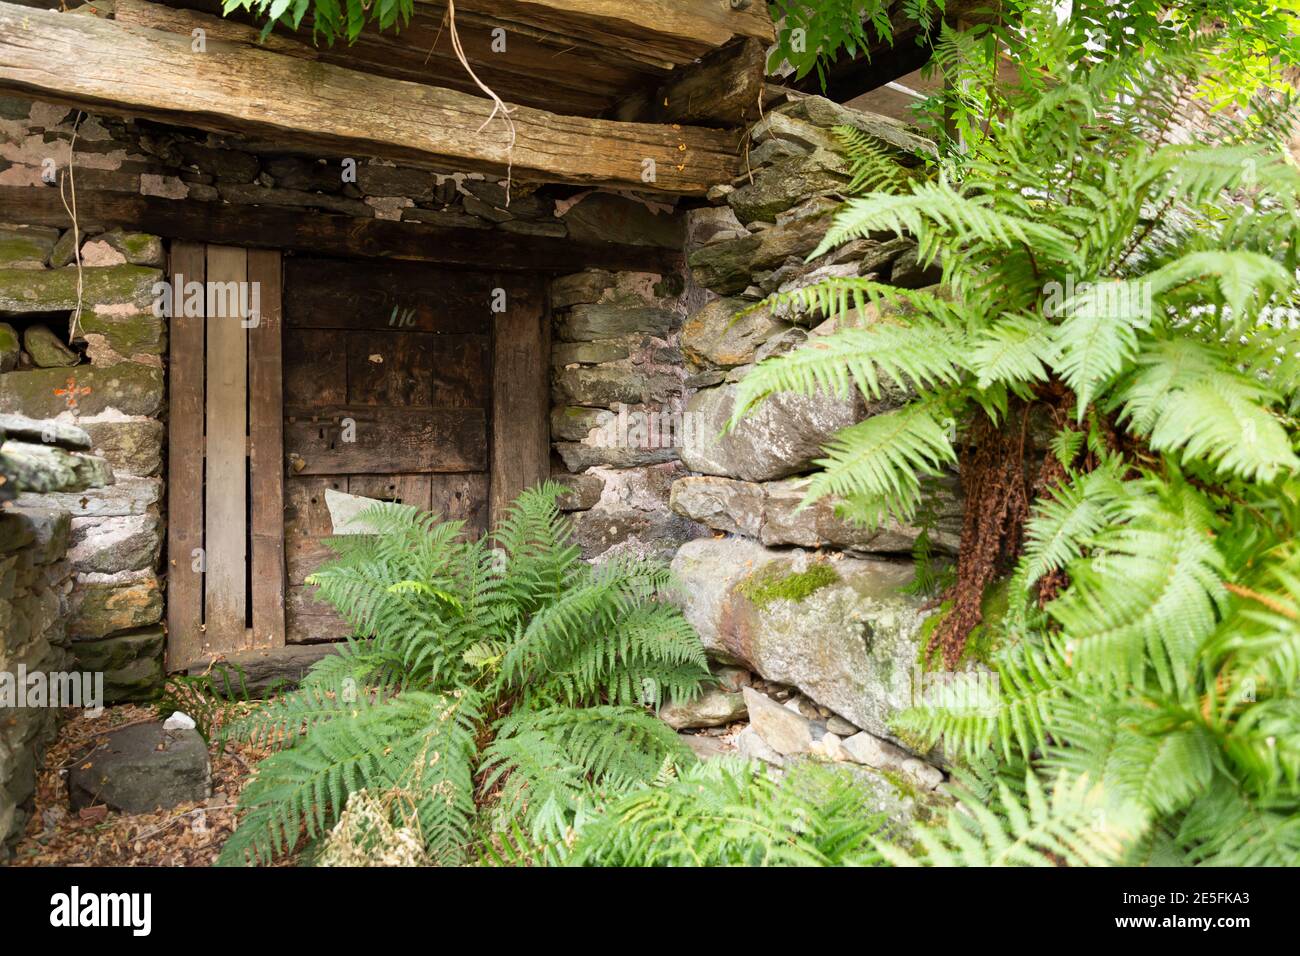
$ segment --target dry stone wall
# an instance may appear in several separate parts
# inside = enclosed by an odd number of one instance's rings
[[[88,453],[92,438],[83,430],[65,424],[0,414],[0,862],[4,861],[28,817],[42,755],[55,734],[65,697],[56,698],[54,675],[93,669],[76,664],[68,627],[76,566],[68,553],[74,533],[71,515],[63,508],[32,503],[31,492],[40,500],[58,496],[93,495],[95,486],[112,483],[113,473],[107,462]]]
[[[162,678],[163,591],[158,568],[164,530],[161,510],[165,385],[166,319],[154,309],[155,285],[163,279],[164,249],[159,237],[115,230],[93,234],[14,224],[0,227],[0,377],[0,412],[28,415],[76,425],[117,474],[116,483],[88,491],[33,487],[18,500],[22,506],[70,514],[67,562],[74,582],[66,609],[66,629],[79,667],[105,673],[108,702],[148,697]]]
[[[900,404],[907,396],[896,390],[869,404],[858,395],[776,396],[730,427],[739,384],[764,359],[793,351],[833,331],[836,325],[814,311],[758,305],[772,293],[789,292],[831,276],[866,277],[909,289],[936,283],[939,270],[918,263],[915,242],[891,236],[865,237],[810,261],[853,177],[833,129],[850,125],[897,149],[900,163],[913,163],[931,146],[899,122],[806,97],[771,112],[753,129],[746,177],[711,191],[708,204],[680,212],[687,265],[681,276],[637,276],[588,271],[553,283],[553,437],[558,469],[565,473],[579,536],[589,557],[624,550],[671,557],[686,611],[724,675],[736,663],[755,675],[750,686],[721,686],[694,703],[667,707],[664,717],[680,728],[725,725],[748,713],[751,724],[733,743],[742,753],[777,764],[806,753],[903,776],[919,792],[929,792],[944,779],[939,771],[904,748],[890,724],[895,714],[917,702],[927,602],[907,592],[920,525],[892,524],[870,531],[839,516],[833,498],[804,507],[809,476],[835,432]],[[925,528],[931,550],[954,555],[961,532],[960,484],[955,477],[932,488]],[[870,308],[845,320],[866,325],[882,318]]]
[[[858,394],[777,395],[732,424],[739,384],[762,360],[811,345],[837,328],[826,316],[791,305],[755,307],[773,293],[791,292],[830,277],[865,277],[906,289],[936,283],[939,270],[918,263],[915,242],[893,236],[865,236],[811,260],[853,177],[834,129],[848,125],[897,150],[900,165],[915,164],[931,146],[899,122],[809,96],[768,113],[752,130],[748,174],[738,182],[713,189],[711,205],[688,211],[686,253],[692,281],[706,288],[713,297],[686,317],[680,339],[686,375],[695,386],[685,400],[686,431],[680,459],[687,472],[670,489],[670,507],[680,516],[705,526],[716,534],[682,544],[672,564],[685,589],[686,612],[715,659],[743,664],[769,682],[793,687],[817,709],[809,717],[780,706],[782,720],[809,737],[808,749],[831,759],[870,764],[854,756],[899,747],[890,720],[917,701],[925,680],[918,665],[928,606],[906,588],[914,575],[911,554],[923,527],[893,523],[871,532],[839,516],[834,498],[805,506],[809,474],[835,432],[897,406],[906,396],[898,389],[868,403]],[[924,531],[934,553],[956,553],[961,531],[960,486],[955,478],[932,489]],[[873,306],[844,318],[862,326],[885,319]],[[928,790],[943,776],[911,765],[908,772]],[[827,729],[825,712],[839,722],[834,732]],[[762,721],[753,721],[752,732],[763,738]]]

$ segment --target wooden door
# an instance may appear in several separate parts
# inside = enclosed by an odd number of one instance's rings
[[[493,277],[485,274],[446,272],[415,263],[294,258],[285,262],[284,441],[289,470],[285,488],[285,533],[288,577],[287,638],[290,644],[334,640],[349,635],[348,626],[303,583],[332,553],[325,541],[335,532],[326,500],[326,490],[412,505],[466,522],[467,533],[480,536],[488,526],[490,438],[493,378]]]
[[[168,512],[168,668],[173,671],[201,665],[212,660],[285,645],[285,624],[282,501],[280,319],[281,261],[279,253],[191,243],[173,244],[170,270]]]

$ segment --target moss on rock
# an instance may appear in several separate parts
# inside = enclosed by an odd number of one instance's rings
[[[86,311],[82,315],[79,325],[83,334],[102,336],[107,347],[115,353],[127,358],[136,354],[162,355],[164,351],[166,342],[164,319],[149,312],[142,312],[124,316],[107,315]]]
[[[33,270],[0,267],[0,311],[22,313],[74,310],[78,301],[78,271],[74,265],[58,269]],[[83,286],[81,300],[84,305],[116,303],[129,303],[144,309],[153,302],[153,286],[163,278],[160,269],[129,265],[81,269]]]
[[[737,591],[746,597],[755,607],[760,609],[777,600],[787,600],[797,603],[802,601],[820,589],[839,582],[840,577],[830,565],[824,562],[815,563],[805,571],[794,573],[783,573],[781,564],[775,561],[737,585]]]

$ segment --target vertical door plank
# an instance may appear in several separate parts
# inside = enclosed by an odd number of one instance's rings
[[[205,629],[208,652],[214,655],[243,650],[247,643],[246,547],[247,337],[239,314],[207,316],[206,542]],[[207,283],[245,283],[247,279],[247,253],[241,248],[208,246]]]
[[[167,495],[168,552],[167,571],[168,638],[167,659],[169,671],[182,669],[199,660],[203,652],[203,576],[193,552],[203,547],[203,474],[205,349],[203,316],[179,315],[185,282],[205,282],[205,247],[199,243],[172,243],[170,277],[174,291],[169,329],[169,405]]]
[[[490,523],[494,528],[516,496],[525,489],[546,479],[549,473],[549,315],[541,281],[500,278],[501,287],[506,290],[506,310],[494,318],[491,429]]]
[[[285,602],[283,399],[282,364],[282,286],[281,257],[279,251],[251,250],[247,253],[248,282],[259,290],[261,312],[258,323],[248,330],[249,446],[251,483],[252,615],[253,647],[259,649],[285,646]]]

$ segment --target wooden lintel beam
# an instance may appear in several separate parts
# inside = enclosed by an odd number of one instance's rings
[[[679,67],[653,92],[637,95],[622,103],[616,115],[618,119],[648,122],[716,125],[734,127],[759,119],[765,85],[766,45],[751,37],[738,39],[694,63]]]
[[[767,44],[775,41],[775,29],[765,0],[733,5],[729,0],[458,0],[456,10],[480,14],[502,21],[511,21],[582,39],[602,41],[618,48],[624,54],[669,67],[686,63],[730,42],[734,37],[753,37]],[[422,4],[445,8],[445,0],[418,0]]]
[[[352,217],[291,208],[203,202],[80,189],[76,193],[78,218],[83,234],[94,227],[134,229],[176,240],[287,250],[344,257],[383,258],[424,261],[455,268],[567,273],[589,268],[657,272],[679,268],[679,254],[670,250],[608,243],[580,243],[561,238],[524,236],[501,231]],[[0,221],[66,228],[71,224],[56,187],[0,186]]]
[[[451,90],[377,76],[242,45],[209,40],[201,51],[191,38],[172,33],[0,2],[0,90],[95,111],[148,118],[225,133],[250,134],[290,141],[295,149],[319,149],[324,155],[385,158],[426,167],[514,176],[524,180],[612,186],[695,196],[740,174],[736,135],[711,129],[621,122],[560,115],[525,107],[512,107],[507,124],[489,100]]]

